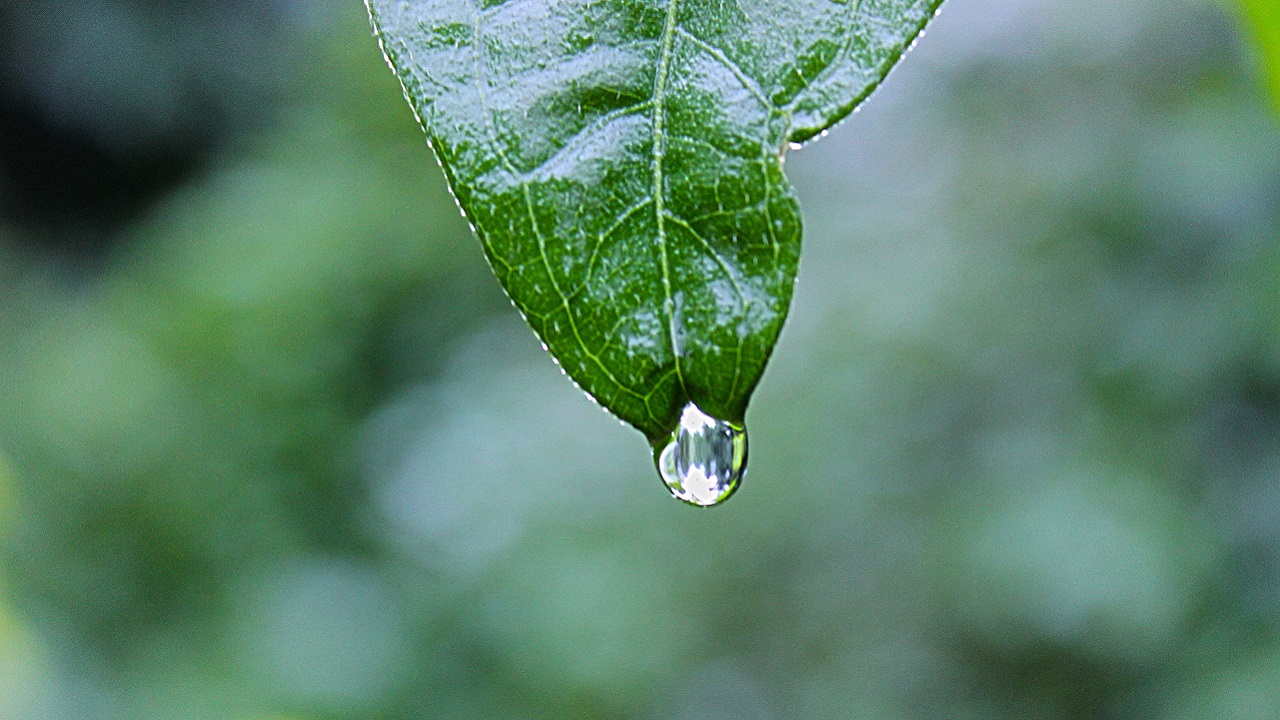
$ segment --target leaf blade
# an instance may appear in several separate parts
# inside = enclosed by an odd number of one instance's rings
[[[1274,108],[1280,111],[1280,4],[1273,0],[1240,0],[1239,6],[1252,32]]]
[[[725,4],[714,0],[510,0],[480,4],[456,0],[369,0],[370,13],[389,61],[401,80],[464,212],[472,222],[498,278],[533,329],[578,386],[656,443],[667,436],[687,401],[728,421],[741,422],[786,317],[798,264],[801,228],[799,205],[781,167],[786,144],[838,120],[881,80],[936,8],[939,0],[818,0],[802,6],[814,12],[797,21],[794,4],[769,0]],[[859,17],[877,18],[879,34],[858,40]]]

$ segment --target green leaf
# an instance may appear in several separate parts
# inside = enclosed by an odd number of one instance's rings
[[[1263,68],[1268,79],[1272,100],[1280,110],[1280,3],[1275,0],[1240,0],[1239,4],[1243,11],[1253,31],[1258,48],[1261,54]]]
[[[369,0],[370,13],[385,53],[429,137],[460,206],[473,224],[502,285],[562,367],[588,393],[655,443],[669,438],[684,405],[691,401],[713,416],[738,423],[764,369],[789,307],[799,257],[801,226],[799,207],[782,167],[787,144],[806,141],[851,112],[880,82],[933,15],[940,0]]]

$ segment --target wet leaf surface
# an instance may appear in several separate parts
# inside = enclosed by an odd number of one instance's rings
[[[692,401],[713,417],[740,423],[781,329],[792,295],[800,251],[801,221],[797,200],[782,170],[788,143],[803,142],[842,118],[873,90],[921,31],[941,0],[715,0],[370,0],[370,12],[386,53],[423,125],[461,207],[473,224],[499,281],[571,379],[655,444],[669,437],[684,407]]]

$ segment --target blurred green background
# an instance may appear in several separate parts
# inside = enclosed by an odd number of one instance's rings
[[[0,4],[0,719],[619,718],[643,720],[1136,718],[1274,720],[1280,713],[1280,139],[1254,50],[1229,6],[1190,0],[951,0],[915,51],[860,113],[787,161],[806,215],[806,247],[793,314],[749,414],[753,462],[741,492],[723,508],[699,512],[667,497],[641,437],[598,410],[561,375],[506,301],[447,191],[356,1],[45,0]]]

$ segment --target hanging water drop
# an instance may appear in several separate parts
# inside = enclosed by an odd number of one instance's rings
[[[697,506],[712,506],[724,501],[736,490],[745,470],[747,455],[747,440],[745,428],[707,415],[693,403],[689,403],[683,410],[678,426],[670,441],[658,454],[656,460],[663,481],[676,498]]]

